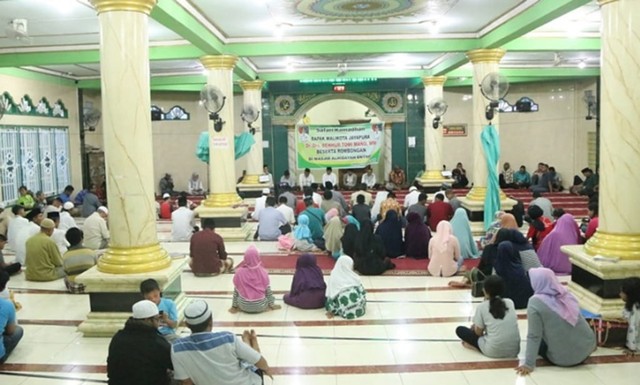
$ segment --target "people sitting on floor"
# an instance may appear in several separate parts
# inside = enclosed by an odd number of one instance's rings
[[[272,187],[274,186],[273,182],[274,182],[272,174],[271,175],[269,167],[266,163],[263,166],[263,172],[261,176],[259,178],[260,183],[266,184]]]
[[[499,276],[491,275],[485,279],[483,288],[484,300],[476,309],[471,328],[460,326],[456,329],[456,334],[462,341],[465,347],[479,350],[483,354],[492,358],[516,358],[520,350],[520,337],[517,316],[513,301],[503,295],[505,288],[504,281]]]
[[[205,300],[195,300],[188,305],[184,312],[186,325],[191,329],[192,335],[180,339],[173,344],[171,350],[171,356],[174,368],[174,379],[184,384],[245,384],[258,385],[264,383],[263,376],[272,377],[269,366],[265,358],[261,355],[256,333],[252,330],[245,330],[240,341],[232,332],[212,332],[213,324],[212,312]]]
[[[174,242],[188,242],[191,238],[194,232],[195,224],[195,213],[187,207],[187,199],[184,197],[179,197],[177,201],[178,203],[178,209],[171,213],[171,240]]]
[[[377,184],[376,177],[371,166],[367,166],[366,169],[365,173],[362,175],[361,179],[361,183],[365,185],[367,189],[372,190],[376,188]]]
[[[514,173],[513,178],[514,180],[515,188],[521,189],[524,188],[529,188],[531,184],[531,177],[529,173],[526,169],[526,166],[522,165],[521,165],[518,171]]]
[[[322,186],[326,186],[326,183],[329,182],[336,188],[338,188],[338,182],[336,174],[333,173],[332,168],[333,167],[327,167],[325,172],[322,176]]]
[[[460,251],[460,246],[458,240],[453,233],[451,224],[448,221],[444,220],[438,223],[436,233],[432,237],[429,243],[428,253],[429,257],[428,270],[429,274],[433,276],[449,277],[455,275],[462,263],[462,259]]]
[[[537,251],[538,255],[543,266],[550,269],[559,275],[567,275],[571,274],[572,267],[568,255],[561,251],[561,247],[567,245],[575,245],[580,244],[580,231],[575,221],[574,217],[570,214],[566,213],[556,222],[552,231],[545,237]]]
[[[596,348],[596,340],[594,332],[581,314],[578,302],[574,296],[564,287],[560,284],[552,270],[544,268],[536,268],[529,271],[530,280],[535,294],[530,298],[527,309],[528,328],[525,358],[523,363],[515,370],[521,375],[527,375],[534,371],[538,355],[553,365],[565,367],[575,366],[585,361]]]
[[[35,207],[36,203],[36,202],[34,198],[29,191],[26,186],[22,185],[23,186],[20,186],[18,190],[19,196],[17,201],[17,205],[19,205],[23,207],[27,210],[29,210]]]
[[[313,207],[313,202],[311,198],[306,198],[305,201],[306,208],[301,214],[307,216],[309,220],[308,224],[314,244],[320,249],[324,249],[323,228],[325,224],[325,219],[324,212],[320,209],[316,207]],[[300,220],[300,215],[297,219]]]
[[[370,207],[373,203],[372,195],[370,192],[366,191],[367,188],[365,184],[361,183],[362,184],[359,184],[357,188],[358,190],[352,193],[350,199],[350,203],[352,207],[357,203],[357,197],[361,195],[364,197],[364,203]]]
[[[468,186],[469,182],[465,172],[464,172],[459,168],[455,168],[457,169],[452,170],[452,173],[451,177],[454,181],[452,185],[452,188],[465,188]]]
[[[529,224],[529,229],[527,235],[527,239],[531,239],[534,250],[538,251],[541,244],[544,239],[553,229],[554,225],[551,220],[543,215],[543,210],[539,206],[535,205],[529,207],[525,219]]]
[[[309,217],[303,213],[298,216],[298,224],[294,228],[291,235],[292,237],[291,244],[283,245],[279,238],[279,243],[283,248],[292,250],[296,250],[304,252],[318,251],[318,248],[315,244],[309,224]]]
[[[338,191],[336,186],[328,182],[326,183],[325,184],[325,191],[329,190],[330,191],[332,192],[332,199],[340,204],[340,212],[342,216],[346,215],[349,209],[349,207],[346,200],[343,195],[342,192]]]
[[[553,214],[554,208],[552,203],[549,199],[545,197],[539,192],[533,192],[532,196],[533,200],[529,203],[529,207],[534,206],[539,206],[542,210],[544,216],[550,220],[553,220]]]
[[[473,237],[468,216],[466,210],[463,208],[458,208],[455,212],[453,217],[450,222],[453,233],[458,241],[460,248],[460,254],[462,259],[477,258],[479,255],[477,244]]]
[[[382,241],[387,257],[394,258],[405,256],[405,247],[402,230],[403,226],[402,220],[394,209],[387,211],[385,216],[378,226],[375,233],[379,236]]]
[[[295,186],[295,180],[294,176],[292,176],[289,170],[285,170],[279,181],[279,184],[278,184],[281,188],[285,186],[285,185],[289,187],[289,189],[293,189]]]
[[[533,294],[529,278],[523,265],[518,249],[509,241],[503,241],[498,244],[497,252],[497,256],[493,266],[497,275],[503,279],[505,284],[504,297],[512,300],[516,309],[523,309],[527,307],[528,300]]]
[[[35,205],[32,207],[40,209],[44,213],[45,209],[48,205],[47,199],[43,191],[39,190],[38,190],[35,195]]]
[[[25,265],[26,269],[25,274],[26,279],[30,281],[52,281],[65,277],[62,258],[58,249],[54,241],[50,238],[56,225],[51,219],[46,218],[41,221],[39,233],[29,238],[26,243],[26,261]]]
[[[160,204],[160,219],[164,219],[167,220],[171,219],[172,209],[173,211],[173,205],[171,199],[171,195],[168,193],[164,193],[162,197],[163,200]]]
[[[164,298],[158,282],[154,279],[146,279],[140,283],[140,292],[146,301],[148,300],[155,304],[158,308],[160,317],[158,331],[169,343],[177,339],[176,330],[178,326],[178,316],[177,307],[174,301],[168,298]]]
[[[7,235],[8,227],[9,224],[15,217],[11,209],[10,208],[6,208],[3,202],[0,202],[0,235]]]
[[[398,201],[397,201],[395,193],[393,191],[389,191],[387,195],[385,200],[381,202],[380,208],[379,219],[384,220],[387,216],[390,211],[395,211],[397,218],[402,218],[402,207]]]
[[[84,246],[94,250],[104,249],[109,245],[110,234],[107,226],[108,210],[105,206],[100,206],[98,210],[89,216],[84,222],[83,228],[85,236]]]
[[[581,172],[586,180],[582,180],[579,176],[575,176],[573,185],[570,189],[570,192],[575,195],[582,195],[591,196],[598,191],[599,185],[599,175],[593,172],[593,170],[587,167],[581,170]]]
[[[292,212],[295,210],[297,203],[297,197],[292,191],[292,187],[287,184],[281,184],[280,187],[279,192],[280,190],[280,195],[278,196],[278,200],[283,197],[286,198],[286,205],[291,208]]]
[[[135,303],[132,307],[132,315],[126,322],[123,329],[119,330],[113,337],[109,345],[107,361],[107,375],[110,384],[150,384],[170,385],[169,371],[173,369],[171,358],[171,345],[158,332],[160,318],[158,308],[152,301],[144,300]]]
[[[92,183],[89,186],[86,193],[83,198],[82,205],[82,217],[87,218],[101,207],[101,203],[96,193],[96,185]]]
[[[63,204],[71,201],[71,197],[74,191],[74,187],[72,185],[68,185],[64,188],[63,192],[59,194],[59,198],[62,200]]]
[[[549,167],[549,171],[551,178],[552,188],[552,192],[559,192],[563,191],[562,180],[561,175],[556,171],[555,167],[551,166]]]
[[[409,214],[414,213],[419,216],[419,221],[426,224],[427,218],[427,196],[425,193],[421,193],[418,195],[418,199],[416,203],[409,206],[406,211],[407,221]]]
[[[259,197],[255,199],[254,210],[251,215],[252,219],[254,220],[258,220],[261,211],[265,208],[266,204],[266,199],[270,196],[271,190],[268,188],[263,188],[261,193],[263,194]]]
[[[275,208],[275,198],[270,196],[266,200],[266,204],[265,208],[261,210],[258,218],[258,236],[261,241],[276,241],[280,235],[285,234],[291,230],[287,220],[282,213]],[[286,230],[285,226],[289,226],[289,231]]]
[[[10,299],[0,298],[0,335],[3,338],[0,338],[0,365],[5,363],[9,356],[18,344],[23,335],[23,328],[17,324],[16,317],[16,308]],[[0,292],[5,291],[9,280],[9,274],[5,271],[0,271]]]
[[[343,179],[342,188],[348,190],[352,190],[356,187],[357,181],[357,175],[350,169],[348,169],[343,176]]]
[[[383,241],[379,235],[374,234],[374,227],[372,221],[368,220],[360,223],[360,229],[355,237],[353,252],[353,261],[355,269],[362,275],[378,275],[382,274],[387,270],[395,268],[395,266],[387,255]]]
[[[320,206],[321,210],[325,213],[332,209],[336,209],[339,213],[342,213],[342,207],[339,202],[333,199],[333,191],[329,189],[325,189],[322,202]]]
[[[315,179],[313,175],[312,176],[311,171],[309,168],[305,168],[304,172],[303,173],[299,175],[299,182],[298,184],[301,189],[303,189],[306,187],[311,187],[311,185],[315,183]]]
[[[503,169],[499,175],[499,184],[502,189],[508,188],[515,188],[516,186],[514,180],[514,172],[510,165],[509,161],[503,164]]]
[[[499,230],[496,235],[494,244],[498,245],[502,242],[507,241],[511,242],[512,246],[517,250],[524,270],[527,271],[532,268],[543,267],[536,252],[531,245],[520,231],[516,229],[503,228]],[[496,251],[496,259],[497,257],[497,249]]]
[[[62,255],[63,264],[63,268],[65,275],[64,282],[68,291],[73,294],[79,294],[84,293],[85,286],[83,284],[76,282],[76,277],[97,264],[98,259],[95,251],[83,246],[83,242],[84,236],[82,230],[74,227],[68,230],[65,235],[66,239],[69,244],[67,252]]]
[[[344,231],[344,226],[337,209],[331,209],[325,214],[326,223],[323,234],[325,243],[325,249],[329,255],[336,259],[341,255],[341,241]]]
[[[408,223],[404,233],[406,257],[417,259],[424,259],[429,257],[428,252],[428,247],[431,237],[431,233],[423,218],[417,212],[409,212],[406,217]]]
[[[381,206],[383,202],[387,199],[389,192],[388,190],[382,188],[378,191],[377,191],[373,205],[371,209],[371,213],[372,217],[370,218],[374,221],[378,221],[378,215],[380,214],[381,210]]]
[[[445,197],[448,202],[452,207],[454,211],[462,207],[462,203],[457,197],[455,193],[451,188],[447,188],[445,191]]]
[[[539,172],[537,182],[532,182],[532,186],[529,188],[533,192],[537,192],[541,193],[548,192],[553,192],[552,180],[552,176],[550,172],[547,164],[542,163],[539,167]]]
[[[438,224],[442,221],[449,221],[453,217],[454,213],[452,206],[448,203],[444,201],[444,196],[441,194],[436,194],[433,203],[429,204],[427,208],[427,217],[429,226],[432,231],[436,231]]]
[[[43,212],[46,216],[49,212],[60,212],[62,209],[63,204],[62,200],[58,197],[56,197],[51,199],[49,204],[48,204],[43,208]]]
[[[499,210],[494,215],[494,220],[489,226],[484,235],[479,240],[480,244],[480,248],[483,249],[488,245],[493,243],[494,235],[499,231],[502,226],[502,219],[506,212]],[[505,219],[505,221],[510,228],[515,228],[515,218],[511,217],[512,218]],[[510,220],[513,219],[513,222]]]
[[[403,206],[405,210],[412,205],[418,202],[418,198],[421,193],[416,186],[412,186],[409,188],[409,192],[405,195],[404,199]]]
[[[347,319],[353,319],[361,317],[366,313],[366,292],[359,277],[353,270],[354,266],[354,262],[349,256],[343,255],[337,261],[328,279],[327,284],[326,295],[327,299],[325,305],[327,319],[337,316]]]
[[[4,258],[3,251],[7,243],[7,239],[5,235],[0,234],[0,272],[4,271],[11,275],[15,275],[21,271],[21,264],[18,262],[11,263],[7,263]]]
[[[275,304],[275,299],[271,290],[269,277],[267,270],[262,265],[258,249],[253,244],[245,251],[243,263],[237,268],[233,278],[234,291],[233,294],[232,305],[228,312],[235,313],[241,311],[247,313],[259,313],[270,310],[278,310],[282,306]]]
[[[371,205],[366,204],[366,200],[365,196],[361,194],[357,196],[357,204],[353,205],[351,212],[353,216],[360,222],[371,219]]]
[[[306,253],[298,257],[296,263],[296,269],[292,281],[290,291],[284,294],[283,299],[286,304],[303,309],[319,309],[325,307],[326,297],[326,287],[322,271],[318,265],[316,256]]]
[[[171,174],[167,173],[165,173],[165,175],[160,179],[159,184],[159,192],[164,195],[165,193],[170,195],[173,194],[174,190],[174,183]]]
[[[354,258],[355,253],[356,240],[360,230],[361,222],[357,220],[354,216],[349,215],[345,217],[347,221],[342,238],[341,239],[342,253]],[[370,218],[365,220],[370,221]]]
[[[624,278],[621,285],[620,296],[624,303],[624,307],[622,315],[629,325],[627,332],[624,354],[632,357],[640,353],[640,333],[637,332],[640,330],[640,278],[636,277]]]
[[[26,214],[27,223],[25,225],[18,217],[9,225],[13,225],[15,221],[17,226],[16,231],[11,231],[9,239],[10,243],[14,233],[15,233],[15,248],[12,246],[15,252],[15,260],[24,266],[26,257],[26,243],[32,236],[38,234],[41,230],[40,225],[44,218],[44,216],[39,208],[34,208]]]
[[[190,179],[188,181],[187,192],[188,190],[189,195],[203,195],[205,192],[202,182],[199,177],[199,173],[193,172]]]
[[[532,173],[531,178],[531,185],[535,185],[538,183],[541,176],[544,172],[544,169],[545,163],[541,162],[539,162],[535,171]]]
[[[282,213],[285,218],[287,222],[290,226],[293,226],[295,222],[295,214],[294,209],[291,208],[288,204],[288,199],[285,195],[280,195],[278,205],[276,209],[277,210]]]
[[[599,220],[598,216],[599,208],[598,204],[594,202],[589,204],[588,209],[588,217],[589,219],[586,227],[583,232],[585,237],[583,237],[585,241],[589,240],[595,233],[598,228],[599,224]]]
[[[51,238],[55,243],[58,248],[61,255],[63,255],[67,250],[69,245],[65,237],[66,231],[59,229],[60,219],[60,212],[51,212],[47,214],[48,218],[54,221],[55,226],[53,234],[52,233]]]
[[[389,175],[389,181],[392,185],[393,190],[394,189],[401,189],[405,187],[406,183],[406,176],[404,171],[399,165],[395,165]]]
[[[201,222],[202,230],[194,233],[190,240],[190,258],[189,266],[196,277],[209,276],[215,276],[221,273],[233,273],[234,260],[227,255],[223,238],[215,232],[215,218],[202,218]]]

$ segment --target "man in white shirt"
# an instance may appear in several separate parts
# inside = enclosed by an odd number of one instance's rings
[[[60,212],[49,212],[46,217],[50,219],[55,223],[55,227],[51,236],[50,237],[56,244],[61,255],[67,252],[69,245],[66,239],[66,230],[59,229],[60,221]]]
[[[6,234],[9,246],[15,252],[17,248],[17,235],[20,231],[22,227],[28,226],[29,222],[25,217],[25,210],[23,206],[18,205],[14,205],[11,209],[13,216],[10,221],[7,227],[7,234]]]
[[[381,189],[381,190],[377,192],[373,206],[371,210],[372,220],[375,221],[380,213],[381,205],[384,200],[386,200],[389,193],[390,192],[384,189]]]
[[[287,204],[287,197],[281,195],[279,198],[279,206],[275,209],[281,212],[289,224],[292,225],[295,223],[295,217],[294,210],[290,208]]]
[[[259,216],[259,212],[265,207],[265,203],[267,198],[270,194],[270,189],[265,187],[262,191],[262,195],[263,196],[256,198],[255,203],[254,210],[251,215],[252,219],[257,220],[258,220]]]
[[[375,188],[376,182],[376,177],[371,167],[369,166],[368,166],[365,174],[363,174],[361,179],[361,183],[366,185],[366,188],[370,190]]]
[[[26,224],[19,225],[19,229],[16,233],[15,238],[16,242],[15,244],[16,248],[14,249],[15,253],[15,260],[23,265],[25,264],[26,256],[26,243],[28,239],[40,232],[40,225],[44,217],[44,216],[39,208],[33,208],[26,216],[28,223]],[[18,218],[17,216],[12,223]]]
[[[193,234],[195,223],[195,213],[187,207],[187,201],[186,197],[178,197],[178,209],[172,212],[171,216],[172,222],[172,242],[188,242]]]
[[[188,191],[190,195],[200,195],[204,194],[204,191],[203,186],[198,174],[194,172],[191,177],[191,178],[188,182]]]
[[[413,186],[412,185],[409,189],[409,193],[405,196],[403,205],[405,209],[414,204],[418,202],[418,198],[420,194],[420,192],[417,187]]]
[[[357,197],[362,194],[365,198],[365,204],[371,206],[372,204],[372,195],[370,192],[366,191],[366,185],[362,183],[358,186],[358,191],[357,191],[352,194],[350,199],[351,207],[355,206],[357,203]]]
[[[264,166],[263,164],[263,173],[261,177],[260,175],[260,183],[263,183],[268,185],[269,186],[273,186],[273,177],[271,173],[270,174],[269,166],[265,164]]]
[[[334,187],[338,188],[337,178],[335,174],[333,173],[332,172],[332,167],[328,167],[326,168],[326,172],[322,177],[322,186],[326,185],[326,182],[331,182]]]
[[[344,176],[343,177],[343,188],[350,190],[352,190],[356,187],[357,181],[357,177],[353,172],[352,170],[347,170]]]
[[[47,205],[44,209],[44,213],[46,216],[50,212],[60,212],[62,208],[63,202],[58,196],[51,201],[51,204]]]
[[[110,235],[107,225],[108,210],[105,206],[100,206],[97,211],[90,215],[84,222],[84,226],[83,230],[84,234],[84,246],[93,250],[104,249],[108,246]]]
[[[311,173],[309,168],[305,168],[304,173],[299,176],[299,184],[300,188],[309,187],[315,182],[314,176]]]
[[[69,228],[78,227],[77,224],[69,212],[74,209],[74,204],[70,201],[64,203],[62,209],[60,213],[60,222],[59,229],[63,230],[66,232]]]
[[[287,224],[287,221],[280,211],[275,208],[276,201],[275,197],[267,197],[265,208],[260,211],[258,219],[259,220],[258,229],[258,236],[261,241],[276,241],[280,235],[282,235],[281,227]]]
[[[280,187],[284,184],[288,185],[291,189],[295,187],[295,178],[290,174],[289,170],[285,170],[283,174],[280,179]]]

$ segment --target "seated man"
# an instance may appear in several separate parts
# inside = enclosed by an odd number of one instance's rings
[[[406,182],[406,178],[405,173],[397,164],[393,169],[389,175],[389,182],[394,185],[393,186],[394,189],[399,189],[403,188]]]
[[[77,226],[74,218],[72,217],[71,212],[74,208],[74,204],[69,201],[64,203],[61,211],[60,212],[60,224],[58,228],[64,231]]]
[[[340,204],[340,215],[343,216],[348,212],[349,207],[345,199],[343,194],[340,191],[336,190],[337,187],[329,182],[328,182],[326,183],[325,184],[325,191],[331,191],[332,193],[332,199]]]
[[[365,184],[361,183],[358,187],[357,191],[351,194],[350,201],[351,206],[354,206],[357,202],[357,197],[361,195],[363,196],[365,201],[364,203],[370,206],[371,206],[373,202],[372,195],[370,192],[366,191],[366,187],[367,188]]]
[[[362,176],[361,179],[361,183],[365,185],[367,189],[372,190],[376,187],[377,183],[376,182],[376,177],[372,170],[371,166],[367,166],[366,171]]]
[[[354,174],[352,170],[347,170],[343,177],[343,185],[342,183],[343,188],[349,190],[353,190],[356,186],[357,181],[357,177],[356,174]]]
[[[541,192],[539,193],[548,192],[552,192],[553,190],[552,181],[553,177],[551,173],[549,172],[548,165],[544,164],[541,164],[540,169],[541,172],[537,180],[537,183],[531,186],[530,189],[533,192]]]
[[[297,197],[292,191],[292,187],[287,184],[283,184],[279,187],[281,192],[278,198],[286,197],[286,205],[292,209],[294,211],[297,204]]]
[[[365,203],[365,196],[361,194],[357,196],[357,204],[353,206],[351,212],[352,216],[356,218],[360,223],[364,222],[366,220],[371,220],[371,206]]]
[[[52,281],[64,277],[63,263],[61,255],[55,242],[50,238],[55,228],[55,224],[51,219],[47,218],[40,223],[40,232],[27,240],[26,245],[26,270],[25,275],[27,280],[32,281]]]
[[[328,167],[326,168],[326,172],[322,177],[322,186],[326,185],[327,182],[331,182],[334,187],[338,188],[337,177],[335,176],[337,175],[332,172],[332,167]]]
[[[271,377],[269,365],[260,352],[255,331],[245,330],[241,341],[232,332],[212,332],[213,323],[211,310],[204,300],[194,300],[186,308],[184,312],[186,325],[193,331],[190,336],[179,339],[172,344],[171,351],[171,358],[175,372],[174,379],[180,381],[184,384],[213,384],[228,385],[232,384],[259,385],[263,384],[263,375]]]
[[[63,203],[63,204],[70,201],[71,199],[71,195],[73,194],[74,188],[72,185],[67,185],[59,196],[59,197]]]
[[[403,205],[405,209],[418,202],[418,198],[421,193],[417,187],[412,185],[409,189],[409,193],[405,196]]]
[[[97,261],[97,256],[95,251],[83,246],[83,242],[84,236],[82,230],[74,227],[67,230],[65,236],[67,241],[70,245],[67,252],[62,255],[65,277],[64,281],[67,289],[70,293],[84,293],[84,285],[75,282],[75,278],[80,274],[96,265]]]
[[[160,194],[172,194],[174,190],[174,185],[171,174],[167,173],[165,173],[164,177],[160,179],[159,184],[159,190]]]
[[[203,195],[204,193],[202,182],[199,178],[198,174],[194,172],[188,182],[188,193],[191,195]]]
[[[280,179],[280,187],[284,184],[288,185],[291,190],[295,187],[295,178],[290,174],[289,170],[285,170],[283,174]]]
[[[419,215],[422,223],[426,223],[427,213],[427,195],[424,193],[419,193],[418,200],[417,202],[409,206],[407,210],[407,215],[412,212]]]
[[[305,168],[304,173],[299,175],[299,187],[302,189],[306,187],[310,187],[315,181],[314,177],[311,173],[310,169],[309,168]]]
[[[521,165],[518,171],[514,173],[513,178],[514,176],[514,183],[517,189],[518,188],[527,188],[529,187],[531,183],[531,179],[530,175],[526,169],[525,165]]]
[[[227,254],[223,238],[215,232],[215,220],[212,218],[202,218],[201,223],[203,230],[193,234],[190,241],[190,257],[191,259],[189,264],[195,276],[213,276],[226,272],[233,273],[233,260]]]
[[[193,211],[187,207],[187,201],[186,197],[178,197],[178,209],[172,212],[171,215],[172,225],[171,238],[173,242],[188,242],[191,238],[193,234],[195,225],[195,215]]]
[[[84,233],[85,235],[84,246],[94,250],[105,249],[108,245],[110,237],[109,231],[107,227],[108,210],[105,206],[100,206],[97,211],[90,215],[84,222]]]
[[[20,186],[18,191],[20,195],[18,199],[17,204],[23,207],[27,210],[31,209],[32,208],[36,205],[36,202],[33,196],[31,195],[26,186],[22,185],[24,186]]]
[[[402,208],[398,201],[397,202],[396,195],[390,191],[387,195],[385,200],[381,202],[380,209],[380,219],[383,220],[386,218],[386,213],[391,210],[396,211],[398,218],[402,218]]]
[[[581,170],[581,172],[585,178],[584,182],[583,180],[577,176],[574,177],[574,184],[570,190],[571,194],[580,195],[592,196],[598,190],[599,182],[599,176],[593,172],[593,170],[587,167]]]
[[[3,364],[7,359],[19,342],[23,335],[23,329],[17,325],[16,318],[16,309],[14,303],[7,299],[0,298],[0,335],[2,338],[0,341],[0,364]],[[4,291],[9,280],[9,273],[0,270],[0,292]]]
[[[276,202],[274,197],[268,197],[266,200],[266,207],[260,211],[258,221],[259,221],[258,228],[258,236],[261,241],[276,241],[279,236],[283,234],[281,230],[282,226],[288,225],[287,221],[281,212],[276,209],[275,206]]]
[[[427,212],[428,224],[432,232],[436,230],[438,224],[443,220],[449,221],[453,217],[454,211],[452,207],[448,202],[444,202],[444,194],[435,194],[434,202],[427,206]]]
[[[287,197],[283,195],[281,195],[278,199],[278,203],[279,203],[278,207],[276,209],[281,212],[287,221],[290,226],[294,225],[296,220],[295,217],[294,209],[288,206],[287,201]]]
[[[111,384],[170,385],[168,371],[173,369],[171,358],[171,345],[159,334],[158,329],[160,322],[159,308],[152,302],[148,300],[142,300],[134,304],[132,308],[132,317],[127,320],[124,327],[114,335],[109,345],[107,363],[107,375]]]
[[[0,272],[4,271],[11,275],[15,275],[21,271],[21,264],[18,262],[10,263],[6,263],[4,259],[3,250],[6,245],[7,241],[6,236],[0,234]]]

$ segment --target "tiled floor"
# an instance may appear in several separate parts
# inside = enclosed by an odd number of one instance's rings
[[[185,272],[182,277],[183,288],[192,297],[204,298],[212,306],[216,327],[239,333],[248,326],[257,330],[264,355],[274,370],[274,381],[266,380],[266,384],[309,385],[422,385],[426,384],[495,385],[558,385],[638,384],[636,374],[640,368],[640,360],[627,360],[617,350],[599,349],[586,365],[572,368],[539,367],[529,378],[517,377],[513,370],[518,360],[493,360],[463,348],[456,338],[454,331],[459,324],[468,325],[479,300],[471,297],[468,291],[447,288],[447,278],[406,276],[363,277],[363,283],[369,291],[367,314],[356,322],[338,319],[327,320],[323,310],[302,310],[285,306],[280,310],[257,315],[228,313],[232,288],[231,275],[208,278],[196,278]],[[62,281],[43,283],[25,282],[23,274],[11,279],[10,285],[25,308],[17,313],[26,335],[5,366],[0,366],[0,385],[94,384],[106,382],[106,358],[109,338],[84,338],[76,330],[76,325],[83,320],[90,306],[87,295],[66,295]],[[271,278],[272,290],[282,293],[290,288],[291,276],[274,274]],[[164,246],[170,252],[184,252],[189,249],[186,243],[169,243]],[[241,254],[249,242],[227,244],[230,253]],[[520,311],[520,335],[525,338],[527,329],[526,312]],[[259,248],[265,252],[273,252],[277,247],[272,243],[259,243]]]

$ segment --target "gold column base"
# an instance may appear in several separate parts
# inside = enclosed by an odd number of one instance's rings
[[[100,272],[114,274],[128,274],[143,273],[157,271],[164,269],[170,266],[172,261],[167,252],[161,247],[159,243],[153,245],[136,247],[116,247],[110,246],[98,261],[97,267]]]
[[[427,170],[421,175],[420,180],[440,180],[447,179],[442,176],[442,174],[440,170]]]
[[[607,257],[617,257],[626,260],[640,260],[640,234],[617,234],[599,230],[585,243],[585,251],[590,255],[599,255]]]
[[[474,186],[468,193],[466,196],[467,199],[474,201],[480,201],[484,202],[487,192],[487,187],[481,186]],[[502,201],[507,199],[507,197],[501,189],[500,191],[500,200]]]
[[[242,199],[238,196],[236,192],[230,193],[215,193],[208,195],[202,204],[203,206],[208,207],[214,208],[229,207],[241,203]]]
[[[260,184],[260,183],[259,179],[260,175],[245,175],[241,182],[243,184]]]

